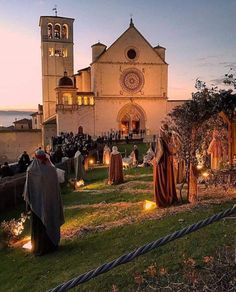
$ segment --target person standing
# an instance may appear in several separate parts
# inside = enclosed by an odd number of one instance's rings
[[[108,180],[108,184],[112,184],[111,185],[115,184],[119,184],[124,182],[123,171],[122,157],[120,153],[118,150],[117,146],[113,146],[112,149],[112,151],[110,156],[109,175]]]
[[[75,153],[74,159],[75,175],[75,180],[78,181],[83,179],[84,181],[85,175],[85,171],[83,161],[84,163],[84,159],[83,156],[79,150]]]
[[[20,157],[18,163],[19,168],[19,172],[25,172],[27,168],[30,164],[30,158],[26,151],[24,151],[22,155]]]
[[[1,166],[1,177],[4,178],[4,177],[13,176],[14,174],[8,163],[9,162],[5,162],[3,166]]]
[[[219,170],[221,165],[223,154],[223,149],[222,144],[220,138],[219,131],[218,131],[214,129],[213,133],[213,137],[208,148],[207,153],[211,155],[211,169],[214,170]]]
[[[110,157],[111,151],[109,147],[107,146],[109,145],[105,145],[103,151],[103,164],[108,165],[109,165],[110,161]]]
[[[56,169],[49,161],[44,151],[40,149],[36,151],[34,160],[28,168],[26,174],[26,181],[23,196],[27,205],[27,209],[31,209],[31,234],[32,252],[36,255],[42,255],[53,251],[57,249],[60,239],[60,227],[64,222],[64,217],[58,179]]]
[[[165,123],[160,129],[160,136],[157,140],[156,152],[153,161],[153,170],[154,192],[154,198],[158,207],[166,207],[178,202],[175,185],[175,182],[173,166],[173,158],[170,145],[171,135],[168,131],[168,127]]]

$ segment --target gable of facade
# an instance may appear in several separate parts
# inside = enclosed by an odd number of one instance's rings
[[[99,97],[109,97],[109,98],[121,96],[125,97],[136,96],[153,98],[154,97],[161,97],[166,98],[167,94],[167,75],[168,66],[163,57],[165,55],[160,56],[158,49],[153,48],[135,27],[133,23],[118,39],[91,64],[91,90]]]

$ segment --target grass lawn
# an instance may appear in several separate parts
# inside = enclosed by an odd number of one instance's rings
[[[62,239],[60,247],[57,252],[41,257],[36,257],[19,247],[4,249],[0,251],[0,291],[44,291],[113,259],[142,245],[157,239],[183,227],[221,211],[232,206],[234,201],[225,199],[221,204],[201,204],[192,208],[187,204],[163,210],[143,211],[143,200],[152,200],[152,168],[136,168],[125,171],[125,183],[118,186],[106,186],[107,168],[97,168],[88,172],[86,185],[78,191],[73,191],[67,186],[63,187],[62,194],[65,211],[66,222],[62,228]],[[193,258],[200,266],[204,256],[215,256],[216,250],[226,245],[233,250],[235,243],[235,220],[227,219],[211,225],[181,239],[175,241],[138,258],[127,264],[116,268],[111,271],[75,288],[74,291],[112,291],[112,285],[116,285],[119,291],[135,291],[135,285],[134,275],[138,272],[143,273],[151,264],[156,264],[158,268],[164,268],[173,273],[182,269],[184,259]],[[17,210],[0,215],[1,220],[19,216],[24,206],[20,206]],[[29,223],[27,223],[22,237],[29,236]]]

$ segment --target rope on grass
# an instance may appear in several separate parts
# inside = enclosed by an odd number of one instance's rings
[[[63,283],[52,289],[48,292],[63,292],[68,290],[90,280],[91,279],[101,274],[105,273],[114,268],[122,264],[127,263],[131,261],[135,258],[148,252],[156,248],[164,245],[167,243],[191,233],[196,231],[204,227],[235,213],[236,213],[236,204],[231,208],[227,209],[206,219],[200,221],[194,224],[188,226],[184,228],[150,243],[144,245],[140,247],[129,253],[125,254],[114,260],[108,263],[106,263],[86,273],[80,275],[64,283]]]

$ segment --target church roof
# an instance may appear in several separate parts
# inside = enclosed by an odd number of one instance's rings
[[[88,71],[92,68],[88,67],[84,67],[86,68],[79,69],[76,74],[72,75],[74,76],[81,75],[79,74],[83,71]]]
[[[108,47],[108,49],[103,52],[95,61],[90,64],[92,64],[96,62],[100,59],[100,57],[107,53],[110,49],[111,48],[131,29],[134,29],[141,37],[147,44],[160,58],[166,65],[167,63],[163,59],[158,53],[155,49],[146,39],[138,30],[135,26],[133,22],[132,17],[130,20],[130,24],[127,30],[126,30],[112,43],[110,47]],[[163,46],[162,48],[164,48]]]
[[[42,20],[45,18],[55,19],[56,20],[57,19],[70,20],[74,21],[74,18],[70,18],[66,17],[55,16],[51,15],[52,16],[40,16],[39,22],[39,26],[41,26]]]
[[[72,79],[67,76],[67,72],[65,70],[64,75],[63,77],[59,79],[59,87],[64,86],[62,87],[67,86],[73,86],[73,82]]]
[[[107,47],[106,45],[99,42],[94,44],[90,47],[98,46],[102,46]]]
[[[51,124],[56,124],[56,114],[50,117],[42,123],[44,124],[42,125]]]
[[[87,92],[83,91],[81,92],[79,91],[75,94],[78,95],[94,95],[94,92]]]
[[[165,49],[166,51],[166,48],[159,45],[158,45],[154,47],[154,49],[159,48]]]
[[[25,119],[18,120],[12,123],[17,124],[26,124],[31,123],[31,120],[29,119],[23,118]]]

